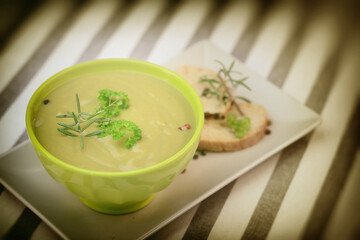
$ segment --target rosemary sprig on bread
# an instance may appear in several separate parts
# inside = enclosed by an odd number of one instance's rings
[[[242,73],[238,71],[234,71],[233,68],[235,62],[233,61],[229,67],[230,68],[226,68],[224,64],[220,61],[216,60],[221,66],[215,77],[213,74],[204,76],[200,79],[200,82],[205,82],[209,84],[210,88],[205,88],[202,94],[203,96],[214,95],[218,100],[223,102],[225,106],[229,101],[234,104],[237,110],[241,116],[245,116],[241,109],[237,104],[229,87],[230,84],[233,90],[234,90],[240,85],[250,90],[252,89],[249,86],[245,84],[245,80],[248,78],[242,74]],[[240,74],[240,79],[234,79],[233,73]],[[238,96],[237,98],[250,102],[249,100],[243,97]]]
[[[238,86],[242,86],[248,90],[252,90],[245,82],[248,78],[240,72],[234,70],[235,62],[232,62],[228,68],[218,60],[220,67],[217,73],[205,68],[194,66],[183,66],[179,68],[178,73],[191,84],[199,95],[204,108],[205,121],[198,149],[202,150],[218,152],[229,151],[235,151],[249,147],[255,144],[261,140],[265,134],[268,122],[266,109],[260,105],[251,103],[248,99],[241,96],[238,96],[233,93]],[[245,101],[244,103],[237,103],[238,99]]]

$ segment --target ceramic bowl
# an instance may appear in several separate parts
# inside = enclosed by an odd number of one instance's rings
[[[80,200],[92,209],[103,213],[112,214],[120,214],[129,213],[140,209],[149,204],[156,194],[168,186],[173,181],[176,176],[182,172],[192,158],[197,148],[204,121],[204,117],[202,105],[198,96],[192,87],[183,79],[175,73],[164,67],[158,65],[143,61],[131,59],[101,59],[78,64],[68,68],[54,75],[44,82],[35,92],[32,96],[28,104],[26,114],[26,128],[33,147],[42,164],[50,176],[58,182],[64,184],[67,189],[80,198]],[[87,74],[111,71],[115,70],[134,71],[149,74],[166,81],[178,89],[186,98],[191,105],[195,116],[196,122],[195,130],[194,134],[187,144],[175,154],[169,158],[159,163],[152,166],[137,170],[125,172],[105,172],[89,170],[80,168],[67,163],[57,158],[50,153],[41,145],[36,136],[34,130],[34,115],[45,97],[56,88],[64,83],[73,79]]]

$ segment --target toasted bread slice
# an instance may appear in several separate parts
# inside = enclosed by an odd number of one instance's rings
[[[234,106],[232,106],[230,101],[226,106],[214,96],[203,96],[203,90],[210,87],[208,83],[200,83],[199,80],[205,76],[212,76],[216,77],[216,73],[205,68],[194,66],[189,66],[185,65],[178,69],[178,74],[188,81],[193,87],[200,97],[204,110],[205,115],[218,116],[217,118],[206,118],[205,121],[198,149],[215,152],[224,152],[240,150],[254,145],[264,137],[268,122],[268,118],[266,109],[260,105],[248,103],[242,103],[238,104],[245,116],[250,118],[251,124],[250,130],[243,138],[237,138],[231,128],[226,124],[226,120],[224,117],[229,113],[240,115]]]
[[[238,104],[245,115],[250,118],[251,122],[251,126],[250,130],[244,137],[240,138],[236,138],[231,128],[227,127],[226,120],[212,119],[206,119],[204,123],[204,127],[200,138],[200,142],[198,148],[199,150],[203,150],[215,152],[222,152],[235,151],[243,149],[252,146],[260,141],[264,137],[268,122],[267,111],[263,106],[255,104],[247,103]],[[233,113],[239,115],[234,106],[233,105],[228,113]]]
[[[219,114],[220,116],[224,115],[230,109],[231,105],[230,101],[224,106],[223,102],[218,100],[216,96],[212,95],[203,96],[204,89],[211,89],[209,83],[198,81],[205,76],[209,77],[216,78],[216,73],[208,69],[200,67],[194,66],[184,65],[178,69],[177,73],[189,82],[193,87],[199,96],[203,105],[204,111],[205,113],[214,114]]]

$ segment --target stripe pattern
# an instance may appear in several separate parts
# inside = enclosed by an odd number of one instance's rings
[[[359,73],[360,51],[358,45],[360,34],[354,23],[359,20],[355,10],[357,4],[347,0],[340,5],[335,1],[285,1],[214,1],[169,0],[107,1],[103,3],[96,1],[38,1],[30,6],[26,0],[17,0],[12,4],[0,2],[0,9],[14,8],[14,15],[6,14],[0,16],[7,26],[0,25],[0,69],[6,68],[7,51],[15,51],[15,40],[27,39],[26,27],[30,28],[32,19],[54,9],[55,4],[61,4],[64,14],[46,30],[38,45],[33,43],[30,58],[17,54],[18,61],[12,62],[12,69],[18,70],[0,86],[0,150],[3,152],[27,139],[24,124],[7,120],[24,114],[18,106],[26,104],[27,95],[50,74],[58,70],[56,64],[62,67],[97,58],[127,57],[149,60],[161,64],[186,48],[200,40],[209,39],[281,88],[285,92],[319,113],[323,119],[322,125],[311,133],[294,143],[259,166],[226,186],[183,215],[152,235],[149,239],[307,239],[331,238],[341,232],[342,239],[354,239],[359,236],[360,222],[359,215],[355,216],[347,229],[342,229],[333,223],[348,221],[345,212],[340,212],[351,199],[359,199],[359,191],[351,192],[352,181],[360,176],[359,164],[360,122]],[[0,238],[9,239],[60,238],[4,187],[0,184]],[[98,18],[91,31],[86,31],[87,23],[93,21],[95,16]],[[67,50],[66,57],[60,53],[59,49]],[[194,24],[187,27],[182,26],[183,22]],[[80,47],[71,52],[72,44]],[[22,13],[22,18],[17,17],[16,13]],[[177,28],[181,35],[176,35]],[[76,35],[84,30],[81,36]]]

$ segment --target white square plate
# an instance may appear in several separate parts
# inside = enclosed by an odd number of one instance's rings
[[[115,216],[101,214],[91,210],[84,205],[62,185],[55,182],[44,170],[28,142],[21,145],[0,157],[0,180],[6,187],[64,238],[77,239],[142,239],[149,235],[218,190],[290,144],[308,133],[320,123],[320,117],[314,112],[284,93],[280,89],[247,68],[237,60],[234,69],[242,72],[249,77],[247,83],[253,91],[244,90],[239,87],[240,95],[247,97],[253,102],[264,105],[272,122],[270,128],[272,133],[253,147],[238,152],[226,153],[209,153],[195,161],[191,161],[185,174],[179,175],[169,187],[158,194],[148,206],[141,210],[132,214]],[[189,64],[201,66],[217,71],[219,65],[214,60],[221,60],[227,67],[235,58],[207,41],[203,41],[196,44],[165,65],[175,71],[183,64]]]

